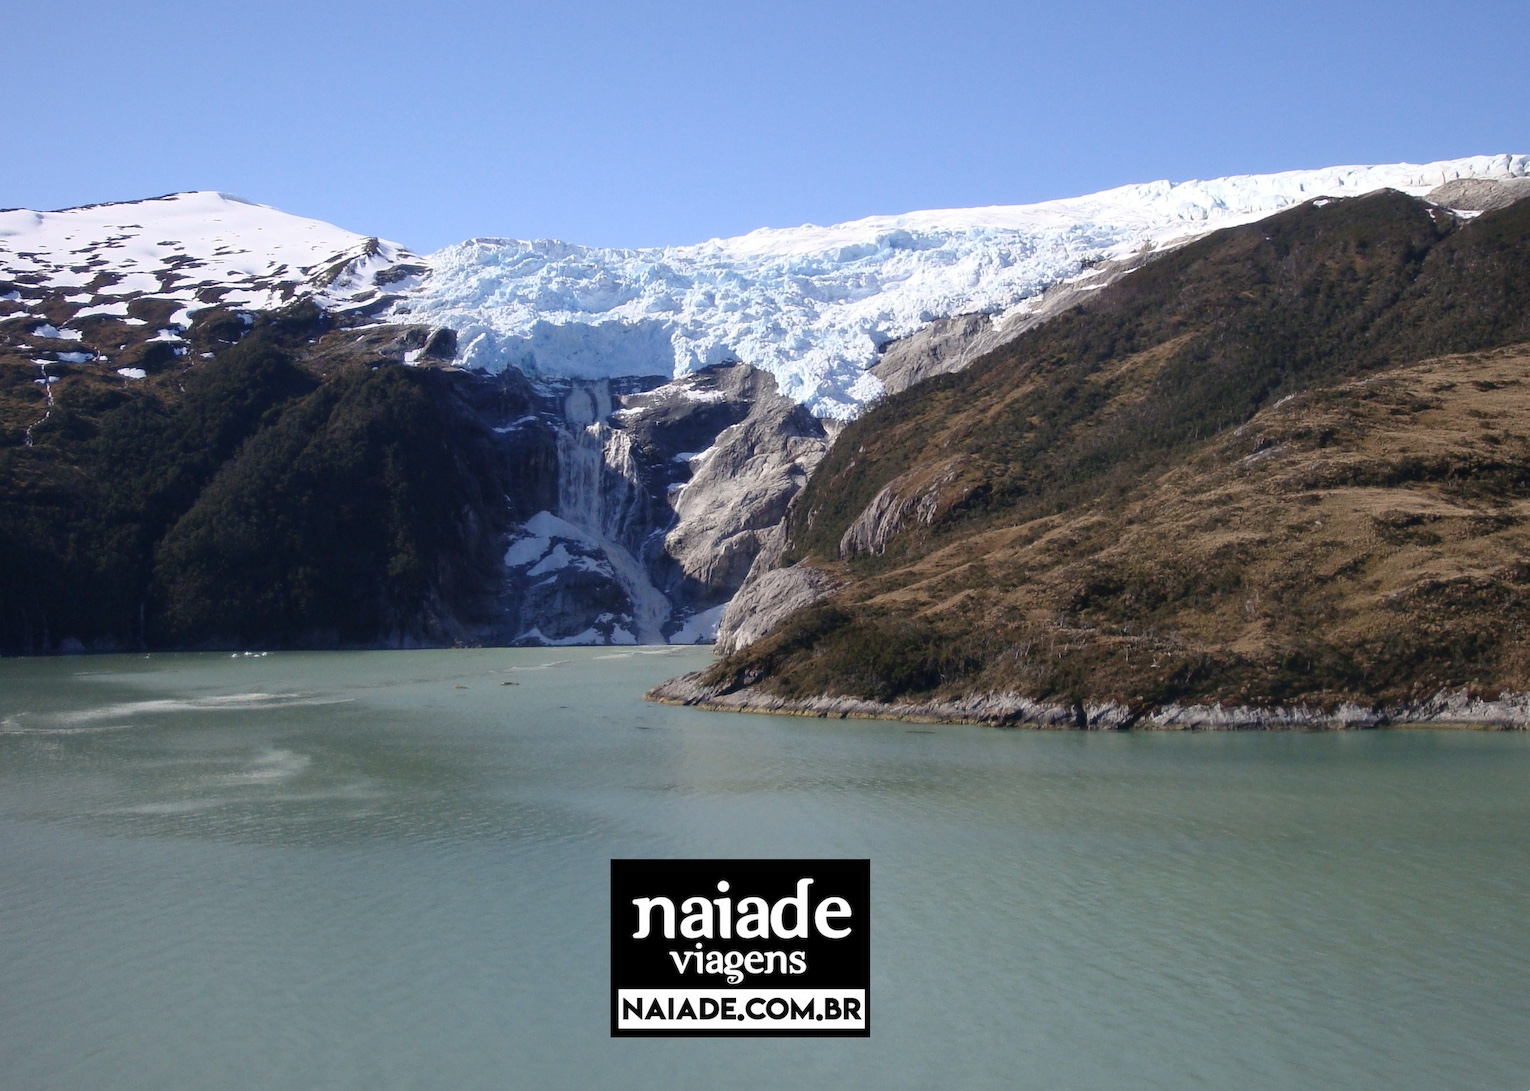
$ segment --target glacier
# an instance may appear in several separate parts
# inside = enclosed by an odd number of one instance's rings
[[[718,363],[745,362],[772,374],[780,391],[821,418],[849,419],[884,389],[868,370],[884,346],[938,319],[978,313],[992,317],[997,331],[1035,311],[1046,288],[1086,276],[1092,267],[1177,246],[1220,228],[1247,223],[1313,198],[1357,196],[1389,186],[1419,196],[1456,179],[1520,179],[1530,174],[1530,156],[1503,154],[1417,164],[1340,167],[1182,182],[1158,181],[1048,202],[874,216],[828,227],[769,228],[691,245],[636,249],[583,246],[554,240],[472,239],[421,258],[400,245],[220,193],[201,192],[49,212],[0,210],[0,269],[10,281],[5,318],[26,317],[46,292],[76,307],[70,321],[100,314],[127,319],[131,300],[174,300],[173,336],[207,305],[266,311],[304,297],[360,320],[427,324],[456,330],[460,365],[496,373],[513,366],[534,379],[581,380],[646,376],[674,379]]]
[[[594,378],[647,375],[674,378],[720,362],[743,361],[773,374],[781,392],[823,418],[850,419],[883,388],[867,371],[885,343],[911,334],[932,320],[968,313],[988,313],[1000,327],[1034,308],[1045,288],[1082,276],[1094,265],[1179,245],[1221,228],[1251,222],[1316,197],[1343,198],[1392,187],[1419,197],[1453,179],[1514,179],[1530,174],[1530,155],[1496,155],[1418,164],[1340,167],[1175,183],[1159,181],[1044,203],[875,216],[827,227],[770,228],[693,245],[643,249],[600,248],[550,240],[472,239],[425,257],[430,273],[413,281],[391,310],[392,319],[451,327],[458,332],[462,365],[497,372],[513,365],[534,378]]]

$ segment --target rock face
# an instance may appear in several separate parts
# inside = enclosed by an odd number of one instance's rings
[[[888,393],[897,393],[927,378],[960,370],[979,356],[1007,340],[1008,336],[997,327],[989,314],[964,314],[934,321],[910,336],[893,341],[884,346],[879,361],[869,369],[882,382]]]
[[[693,643],[713,640],[723,609],[739,588],[830,442],[824,426],[803,408],[777,393],[772,376],[744,364],[727,363],[657,386],[653,380],[590,380],[539,388],[537,410],[493,424],[495,432],[524,445],[532,436],[555,451],[550,504],[521,516],[505,547],[505,584],[497,617],[479,636],[493,643]]]
[[[456,357],[458,349],[457,337],[454,330],[447,328],[439,328],[432,332],[422,350],[422,355],[435,360],[450,361]]]
[[[746,417],[721,431],[707,448],[695,454],[679,454],[691,471],[690,479],[672,490],[671,501],[678,523],[664,538],[664,551],[677,570],[669,583],[669,593],[704,610],[724,605],[739,588],[772,532],[782,521],[789,505],[827,449],[828,437],[822,424],[802,407],[776,394],[774,379],[764,372],[738,365],[717,371],[710,391],[688,383],[689,394],[711,393],[749,407]],[[641,428],[642,409],[630,410]]]
[[[961,459],[951,459],[929,466],[922,466],[902,475],[882,488],[854,520],[840,539],[839,555],[842,560],[858,555],[881,554],[891,539],[910,526],[930,526],[953,505],[965,497],[969,489],[962,484]]]
[[[1427,194],[1426,199],[1433,203],[1457,210],[1482,212],[1500,209],[1530,197],[1530,178],[1497,179],[1455,179],[1438,187]]]
[[[1028,331],[1090,299],[1094,294],[1152,259],[1160,252],[1147,250],[1120,259],[1098,263],[1075,279],[1048,289],[1020,311],[997,322],[988,314],[969,314],[934,320],[912,336],[888,343],[872,371],[892,394],[931,378],[960,371]],[[781,568],[786,529],[782,520],[767,533],[755,532],[757,538],[765,542],[740,590],[722,615],[716,641],[719,654],[728,655],[762,638],[790,614],[830,594],[842,584],[839,579],[807,563]],[[881,553],[888,541],[909,526],[930,526],[972,490],[959,460],[954,459],[905,474],[881,489],[845,532],[839,543],[840,559]],[[821,452],[810,461],[816,467]]]
[[[881,381],[889,394],[897,393],[917,383],[936,376],[958,372],[1031,329],[1079,305],[1097,292],[1164,251],[1146,248],[1136,253],[1092,263],[1080,274],[1049,287],[997,319],[985,313],[972,313],[934,320],[909,336],[887,343],[870,371]]]

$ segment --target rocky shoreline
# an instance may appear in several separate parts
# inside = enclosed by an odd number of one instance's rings
[[[1488,730],[1530,730],[1530,694],[1504,694],[1491,700],[1470,695],[1467,691],[1443,691],[1424,701],[1392,706],[1370,706],[1345,702],[1332,709],[1303,705],[1269,707],[1171,704],[1135,711],[1120,703],[1074,704],[1039,701],[1013,693],[977,694],[957,699],[888,703],[845,697],[784,698],[747,687],[725,692],[701,683],[700,671],[671,679],[645,693],[645,700],[717,711],[845,719],[882,719],[926,723],[974,724],[999,727],[1062,730],[1190,730],[1213,731],[1256,730],[1346,730],[1397,727],[1461,727]]]

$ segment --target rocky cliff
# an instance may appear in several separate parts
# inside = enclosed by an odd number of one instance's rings
[[[722,609],[738,590],[760,550],[829,445],[823,424],[776,391],[773,377],[742,363],[708,368],[665,384],[587,380],[544,389],[542,412],[500,427],[549,435],[557,450],[556,501],[513,531],[505,553],[507,587],[501,621],[482,638],[498,642],[709,642],[715,635]]]

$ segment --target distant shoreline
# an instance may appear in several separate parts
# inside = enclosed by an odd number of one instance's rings
[[[1309,705],[1289,705],[1273,707],[1169,704],[1135,711],[1120,703],[1073,704],[1039,701],[1014,694],[979,694],[957,699],[891,703],[846,697],[785,698],[748,687],[724,693],[702,684],[700,671],[665,681],[643,695],[651,702],[715,711],[839,719],[880,719],[922,723],[944,723],[1047,730],[1270,731],[1315,731],[1396,728],[1443,728],[1477,730],[1530,730],[1530,694],[1505,694],[1493,699],[1476,698],[1465,691],[1444,691],[1425,701],[1389,706],[1365,706],[1347,702],[1330,709]]]

